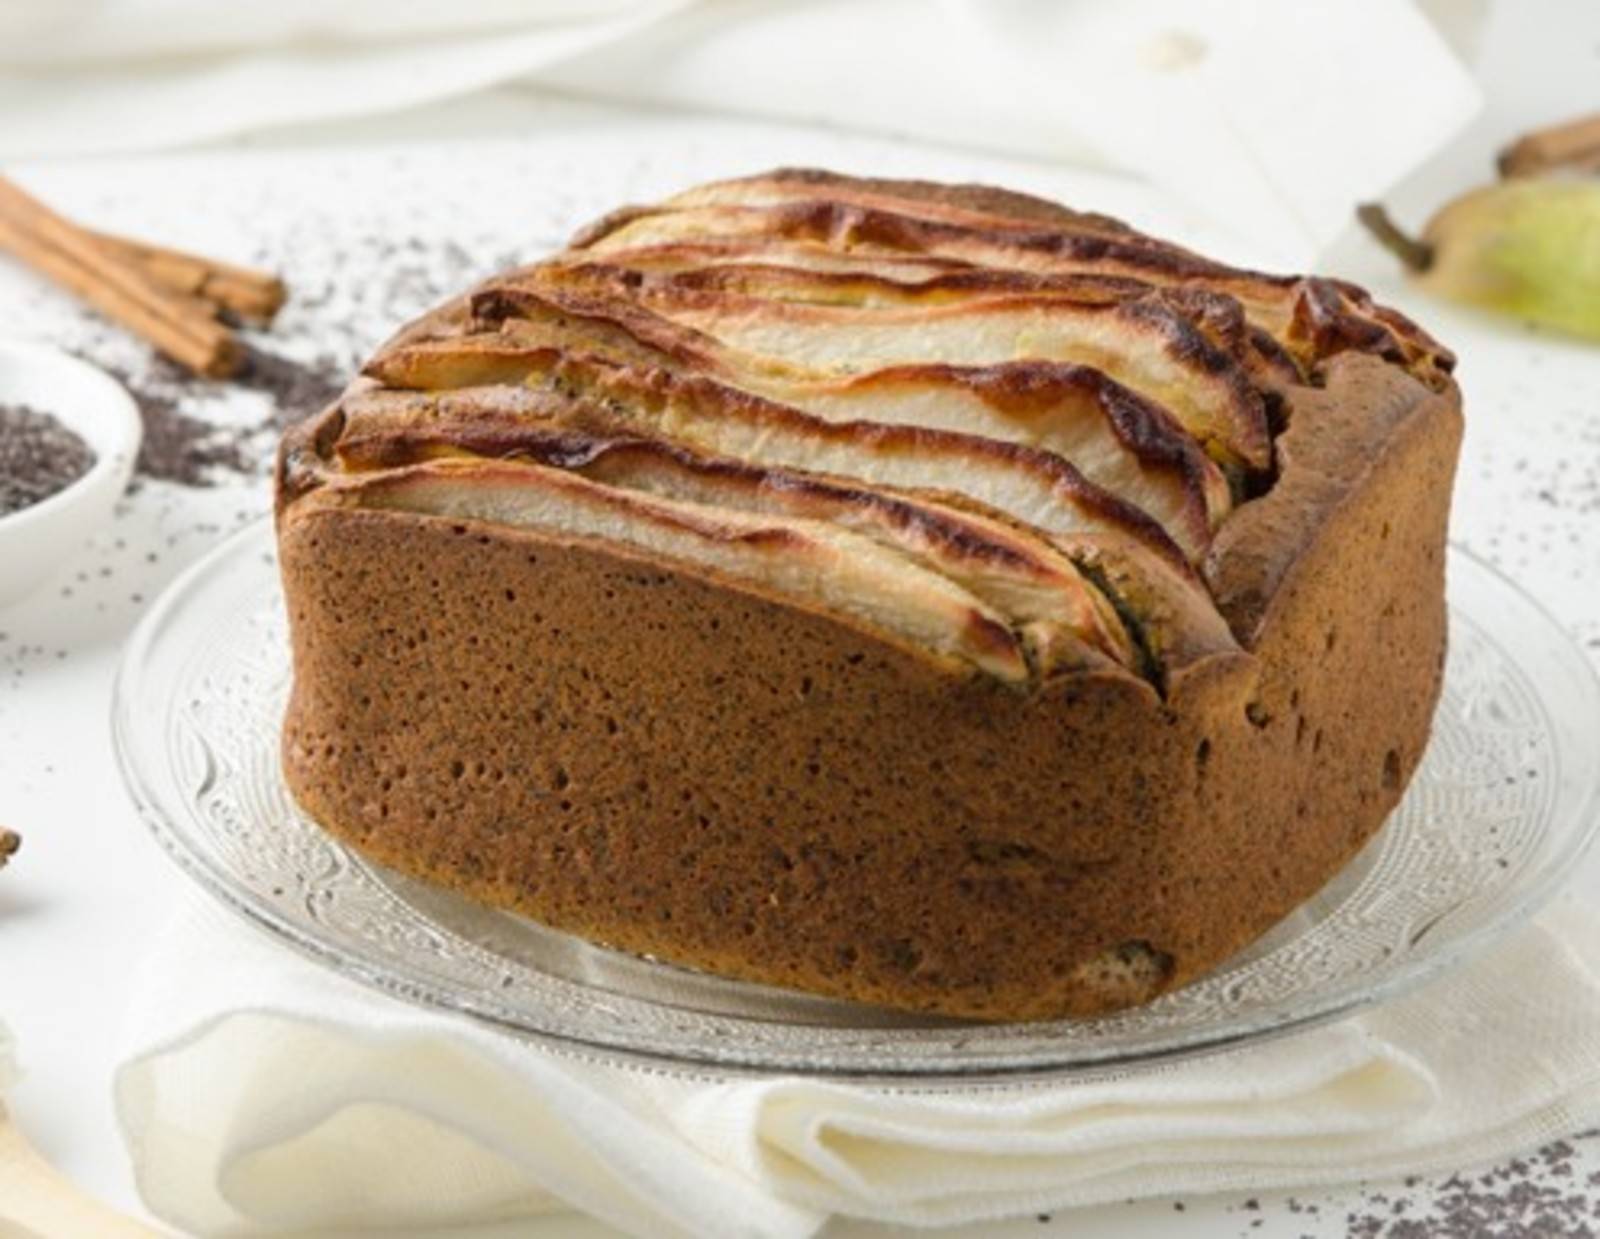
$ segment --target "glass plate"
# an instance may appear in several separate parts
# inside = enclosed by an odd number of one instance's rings
[[[280,774],[277,737],[288,686],[287,640],[269,523],[238,533],[182,576],[151,610],[129,643],[114,692],[114,735],[123,774],[144,818],[176,863],[221,901],[314,958],[392,995],[460,1013],[573,1053],[711,1074],[756,1070],[873,1078],[929,1086],[1106,1070],[1250,1041],[1346,1014],[1427,979],[1528,916],[1572,869],[1596,828],[1600,694],[1592,669],[1555,622],[1504,578],[1458,549],[1449,558],[1450,655],[1432,742],[1405,798],[1384,829],[1333,882],[1251,948],[1204,978],[1143,1008],[1091,1021],[984,1024],[906,1015],[725,980],[601,948],[368,864],[295,808]]]

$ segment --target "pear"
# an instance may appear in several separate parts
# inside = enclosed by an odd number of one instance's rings
[[[1371,203],[1358,208],[1359,219],[1406,265],[1421,286],[1440,296],[1490,309],[1600,341],[1600,179],[1548,176],[1498,182],[1472,191],[1446,204],[1427,224],[1420,239],[1409,237],[1393,224],[1382,207]]]

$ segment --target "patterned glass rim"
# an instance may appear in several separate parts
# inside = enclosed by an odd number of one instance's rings
[[[1501,937],[1542,905],[1571,872],[1600,827],[1600,764],[1593,760],[1592,737],[1600,735],[1600,682],[1588,660],[1550,614],[1505,576],[1459,547],[1448,558],[1452,656],[1445,691],[1486,695],[1488,720],[1441,722],[1417,778],[1390,822],[1336,880],[1237,959],[1147,1007],[1094,1021],[980,1024],[899,1015],[699,975],[583,943],[383,871],[345,849],[291,806],[278,771],[275,740],[287,650],[247,646],[252,621],[270,636],[274,618],[282,631],[270,520],[241,529],[184,572],[149,610],[124,649],[112,700],[112,733],[121,773],[137,809],[163,848],[205,891],[252,923],[335,971],[414,1004],[450,1011],[574,1057],[714,1078],[776,1072],[863,1080],[902,1089],[1015,1085],[1036,1078],[1104,1074],[1258,1041],[1342,1017],[1411,990]],[[1477,793],[1492,802],[1503,773],[1508,786],[1523,777],[1534,790],[1509,807],[1496,803],[1501,825],[1487,827],[1482,855],[1470,855],[1455,828],[1430,837],[1407,808],[1424,793],[1435,752],[1458,734],[1473,761],[1492,762]],[[1367,900],[1418,903],[1411,918],[1384,925],[1400,936],[1327,978],[1262,976]],[[230,707],[245,710],[243,760],[216,760],[215,745],[191,714],[228,695],[197,675],[215,665],[245,686]],[[321,886],[308,893],[306,874],[271,869],[270,845],[298,831],[316,849]],[[1470,753],[1475,737],[1527,735],[1505,772],[1488,755]],[[1455,867],[1478,865],[1485,884],[1453,902],[1429,905],[1436,884],[1450,892]],[[1392,857],[1421,837],[1427,872],[1441,882],[1393,877]],[[1282,993],[1249,999],[1251,984],[1289,985]]]

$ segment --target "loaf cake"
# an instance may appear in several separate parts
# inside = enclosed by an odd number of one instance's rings
[[[283,771],[303,810],[370,860],[610,947],[740,979],[910,1010],[993,1020],[1091,1015],[1143,1002],[1216,966],[1294,909],[1352,858],[1399,800],[1427,741],[1445,650],[1444,548],[1461,413],[1449,351],[1348,283],[1237,270],[1095,215],[998,189],[784,170],[703,187],[604,217],[551,259],[498,276],[401,330],[332,406],[285,436],[277,478],[277,533],[293,643],[293,689],[283,732]]]

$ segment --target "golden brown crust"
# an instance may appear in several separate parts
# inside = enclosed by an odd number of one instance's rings
[[[1220,523],[1197,563],[1205,588],[1118,520],[1042,547],[1039,528],[957,491],[896,490],[876,474],[881,431],[856,439],[844,474],[815,473],[722,444],[726,457],[615,435],[616,403],[676,390],[698,410],[745,407],[680,359],[649,375],[558,356],[553,388],[486,386],[455,392],[401,392],[364,379],[338,407],[286,437],[279,468],[279,540],[294,643],[295,684],[284,733],[284,769],[297,799],[326,826],[375,859],[589,938],[744,978],[916,1010],[1010,1020],[1093,1013],[1144,1000],[1213,967],[1313,893],[1355,853],[1397,801],[1426,743],[1444,652],[1443,546],[1461,414],[1456,388],[1390,335],[1324,343],[1314,387],[1273,359],[1296,328],[1227,327],[1228,313],[1200,297],[1190,312],[1259,357],[1253,380],[1275,411],[1274,473]],[[959,577],[975,530],[1053,589],[1080,578],[1141,644],[1142,656],[1068,660],[1019,691],[973,632],[952,632],[953,658],[892,638],[838,609],[609,539],[536,528],[502,506],[489,524],[407,491],[405,473],[430,456],[511,458],[494,476],[568,467],[589,486],[648,487],[804,521],[893,520],[892,553],[914,527],[943,547],[921,562]],[[983,215],[1144,243],[1122,225],[998,192],[785,173],[757,179],[787,192],[842,192],[851,211],[918,195],[951,208],[937,223],[964,228]],[[461,301],[404,333],[371,371],[388,379],[408,348],[484,331],[481,299]],[[393,496],[401,511],[365,503],[366,471]],[[780,504],[760,489],[794,487]]]
[[[973,187],[947,187],[946,193],[931,192],[919,182],[866,181],[792,169],[701,188],[657,208],[628,208],[574,239],[574,248],[604,252],[679,237],[738,237],[757,233],[869,251],[922,255],[1007,268],[1056,273],[1082,270],[1143,280],[1164,287],[1203,287],[1233,296],[1278,332],[1309,373],[1347,348],[1375,352],[1411,369],[1430,386],[1442,386],[1454,365],[1454,356],[1401,314],[1374,305],[1362,290],[1345,283],[1309,277],[1276,276],[1228,266],[1132,230],[1114,219],[1065,210],[1040,211],[1038,201],[996,190],[981,196],[987,210],[928,211],[926,200],[950,206],[973,199]]]

